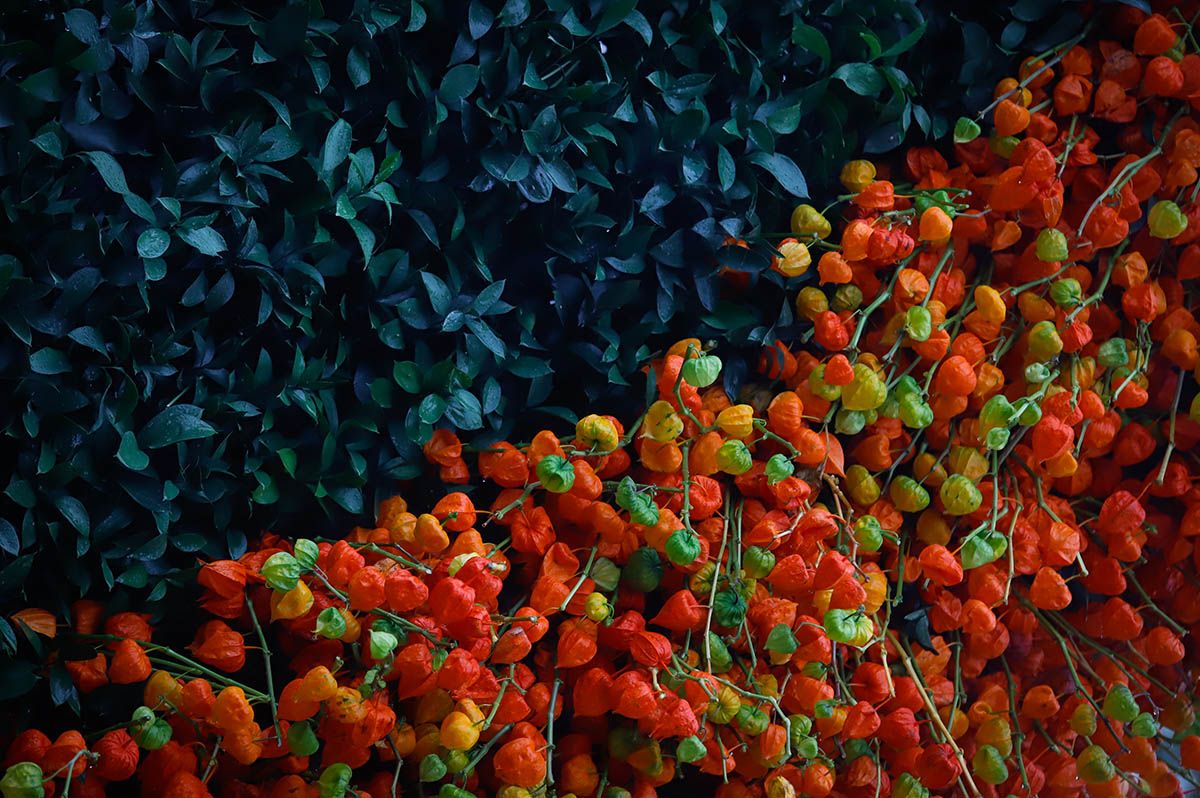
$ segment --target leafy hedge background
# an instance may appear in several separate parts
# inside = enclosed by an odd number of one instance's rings
[[[0,18],[0,348],[3,495],[0,499],[0,601],[63,611],[74,594],[100,591],[151,606],[166,594],[173,569],[242,549],[260,528],[310,535],[349,525],[423,469],[419,447],[436,425],[453,425],[469,438],[492,439],[570,415],[588,400],[616,407],[641,359],[683,332],[726,341],[726,361],[752,358],[759,342],[792,335],[790,306],[765,254],[798,198],[835,196],[837,171],[846,158],[927,140],[940,142],[964,107],[983,107],[997,78],[1014,68],[1009,49],[1055,44],[1079,28],[1078,4],[1023,0],[995,3],[900,0],[749,3],[726,0],[507,0],[363,2],[107,2],[7,4]],[[715,276],[717,248],[727,234],[757,241],[755,252],[726,261],[751,274],[745,294],[724,297]],[[5,672],[0,699],[36,676]],[[15,651],[18,634],[0,619],[0,648]]]

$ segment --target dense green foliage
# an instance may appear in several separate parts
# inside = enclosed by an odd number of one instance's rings
[[[615,397],[664,333],[685,330],[746,346],[788,334],[792,314],[764,249],[798,197],[831,197],[837,170],[848,156],[944,136],[967,101],[979,108],[1010,61],[1001,48],[1066,38],[1078,24],[1070,3],[961,4],[895,0],[750,3],[710,0],[518,0],[246,3],[98,2],[34,4],[0,17],[0,170],[6,229],[0,236],[0,364],[6,480],[0,502],[0,596],[24,587],[31,600],[59,610],[67,592],[123,585],[161,598],[171,567],[242,549],[260,527],[313,535],[325,515],[361,516],[377,497],[420,472],[419,446],[436,424],[453,424],[468,437],[507,434],[531,412],[558,413],[555,385]],[[726,234],[759,241],[756,252],[726,261],[752,274],[747,295],[722,297],[714,257]]]

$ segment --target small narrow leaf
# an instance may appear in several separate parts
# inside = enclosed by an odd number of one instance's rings
[[[352,140],[352,130],[350,124],[342,119],[338,119],[329,131],[321,151],[321,176],[328,177],[349,156]]]
[[[178,233],[180,238],[186,243],[205,255],[215,256],[226,250],[226,242],[219,232],[211,227],[203,227],[196,229],[187,229],[179,228]]]
[[[122,195],[129,192],[124,171],[120,164],[109,153],[100,151],[86,152],[86,156],[90,159],[105,183],[111,191]]]
[[[121,442],[117,454],[118,462],[134,471],[141,471],[149,465],[149,457],[138,447],[137,438],[131,431],[125,431],[122,435]]]

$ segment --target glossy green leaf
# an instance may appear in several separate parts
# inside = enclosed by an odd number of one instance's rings
[[[209,437],[216,434],[215,428],[201,418],[202,412],[200,408],[193,405],[175,405],[164,410],[148,422],[138,435],[138,442],[146,448],[154,449],[186,441]]]
[[[349,157],[352,137],[352,129],[349,123],[343,119],[339,119],[330,127],[321,150],[320,161],[320,170],[322,175],[328,176]]]
[[[139,255],[144,258],[159,258],[167,251],[170,241],[170,237],[168,233],[160,229],[150,228],[140,234],[137,241],[137,250]]]
[[[854,93],[865,96],[876,96],[884,89],[885,81],[883,77],[875,66],[865,63],[853,63],[843,65],[833,72],[833,77],[843,82]]]
[[[469,64],[461,64],[450,69],[443,78],[438,89],[438,98],[448,106],[457,106],[464,102],[474,91],[479,81],[479,70],[477,66]]]
[[[56,349],[46,347],[33,352],[30,356],[30,368],[35,373],[45,375],[61,374],[71,370],[70,362],[64,353]]]

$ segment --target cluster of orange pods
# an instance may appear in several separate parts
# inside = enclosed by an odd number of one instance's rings
[[[763,350],[757,380],[732,397],[723,387],[720,356],[694,338],[676,342],[646,367],[655,399],[636,419],[584,414],[570,435],[542,429],[528,443],[466,447],[451,430],[438,430],[424,448],[445,495],[424,513],[395,496],[379,506],[375,523],[334,541],[264,537],[247,555],[198,568],[204,618],[169,620],[195,634],[184,651],[157,642],[149,618],[81,600],[73,608],[70,639],[92,647],[64,664],[82,693],[144,682],[142,704],[112,730],[22,733],[7,747],[4,798],[58,795],[370,796],[648,798],[685,787],[729,798],[1182,796],[1199,788],[1200,570],[1200,403],[1195,281],[1200,277],[1200,56],[1184,2],[1152,17],[1127,5],[1104,6],[1085,35],[1022,63],[1018,75],[997,85],[988,135],[972,119],[959,120],[952,154],[918,147],[891,170],[858,160],[843,169],[844,211],[834,223],[810,205],[795,209],[791,236],[775,245],[773,268],[794,285],[803,334]],[[745,292],[744,276],[730,273],[729,293]]]

